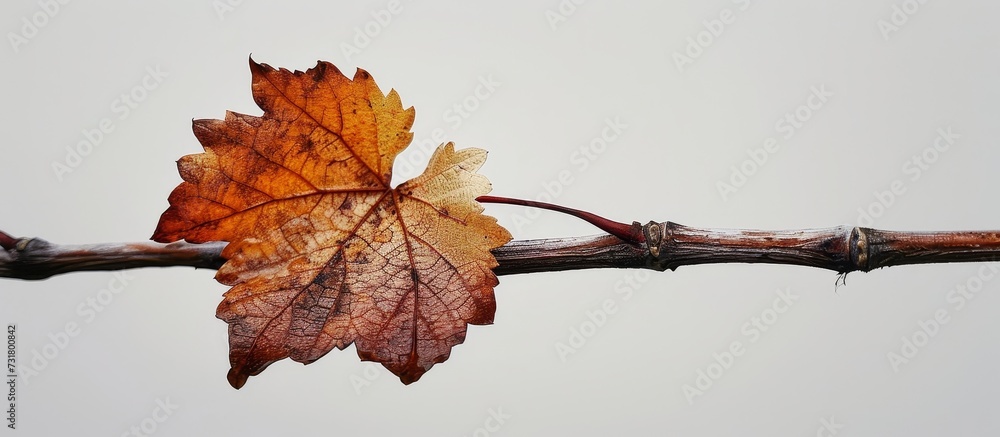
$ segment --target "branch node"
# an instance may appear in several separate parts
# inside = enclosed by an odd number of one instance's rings
[[[850,241],[850,252],[851,260],[856,269],[865,272],[870,271],[869,260],[868,228],[855,227],[851,232]]]
[[[660,255],[660,246],[662,239],[662,230],[659,223],[651,221],[641,228],[650,254],[653,258],[658,259]],[[633,224],[638,225],[638,221]]]
[[[36,237],[31,238],[24,238],[18,239],[15,248],[18,252],[37,252],[46,251],[52,248],[52,244],[46,240]]]

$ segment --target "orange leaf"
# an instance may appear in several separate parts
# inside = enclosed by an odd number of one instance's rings
[[[195,120],[192,127],[206,152],[184,157],[177,162],[183,181],[173,192],[152,238],[157,241],[230,242],[222,254],[228,260],[215,275],[219,282],[232,286],[217,309],[217,316],[229,323],[230,361],[229,383],[237,389],[274,362],[288,357],[308,365],[336,347],[342,349],[355,342],[360,358],[380,362],[409,385],[434,365],[447,359],[452,347],[464,341],[468,324],[491,324],[495,310],[493,288],[498,282],[491,269],[498,264],[489,251],[509,241],[511,236],[473,199],[490,191],[488,179],[474,173],[485,162],[486,152],[479,149],[455,150],[451,143],[437,148],[423,174],[394,188],[389,187],[393,160],[412,140],[413,108],[404,109],[395,90],[384,96],[368,73],[359,69],[352,81],[330,63],[320,62],[307,72],[280,70],[250,61],[253,97],[264,112],[262,117],[227,112],[225,120]]]

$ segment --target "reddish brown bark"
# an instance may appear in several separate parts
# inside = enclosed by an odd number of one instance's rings
[[[633,224],[644,232],[646,244],[630,243],[612,235],[536,240],[515,240],[492,251],[500,264],[494,270],[497,275],[598,268],[644,268],[662,271],[686,265],[725,263],[759,263],[799,265],[826,269],[841,273],[910,264],[1000,261],[1000,231],[902,232],[844,226],[822,229],[779,231],[709,229],[693,228],[670,222],[650,222],[643,226]],[[27,279],[42,279],[67,272],[93,270],[115,270],[144,267],[182,266],[217,269],[225,261],[220,254],[226,243],[191,244],[182,242],[167,244],[144,242],[66,246],[51,244],[40,239],[16,239],[8,237],[0,254],[0,277]]]

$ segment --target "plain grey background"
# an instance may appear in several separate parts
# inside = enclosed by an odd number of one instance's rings
[[[561,1],[521,2],[310,1],[70,2],[4,2],[0,11],[4,147],[0,160],[0,229],[18,236],[39,236],[58,243],[137,241],[150,237],[171,189],[180,182],[174,161],[202,149],[189,128],[193,118],[222,118],[226,110],[258,115],[250,93],[247,58],[300,71],[327,59],[349,74],[361,66],[416,109],[415,140],[430,141],[436,129],[449,141],[490,150],[484,173],[498,195],[546,199],[625,221],[669,220],[700,227],[785,229],[862,224],[897,230],[1000,229],[996,192],[1000,34],[1000,5],[988,2],[714,0],[662,2]],[[134,427],[158,435],[839,435],[996,435],[1000,326],[993,269],[982,264],[901,267],[851,275],[837,288],[835,273],[801,267],[746,265],[695,266],[664,273],[600,270],[501,277],[495,326],[471,327],[465,344],[416,383],[406,387],[381,367],[359,361],[353,348],[332,352],[311,366],[279,361],[238,391],[228,386],[226,325],[213,316],[225,287],[212,280],[213,271],[179,268],[69,274],[39,282],[0,280],[0,324],[16,323],[21,364],[49,352],[18,385],[18,429],[0,435],[122,435]],[[486,207],[518,239],[594,234],[597,230],[571,217],[491,204]],[[68,154],[102,127],[108,132],[78,160]],[[428,157],[414,148],[399,158],[422,166]],[[397,182],[417,171],[397,165]]]

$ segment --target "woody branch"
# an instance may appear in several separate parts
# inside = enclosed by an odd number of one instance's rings
[[[643,268],[661,271],[687,265],[726,263],[757,263],[799,265],[826,269],[841,273],[910,264],[991,261],[1000,260],[1000,231],[902,232],[844,226],[831,228],[781,231],[712,229],[693,228],[670,222],[632,223],[633,232],[623,233],[630,241],[608,234],[584,237],[513,241],[492,251],[499,264],[494,270],[497,275],[599,268]],[[179,266],[218,269],[225,261],[221,254],[226,242],[195,244],[180,242],[165,244],[149,242],[78,245],[57,245],[38,238],[15,238],[0,231],[0,277],[35,280],[76,271],[102,271],[149,267]]]

